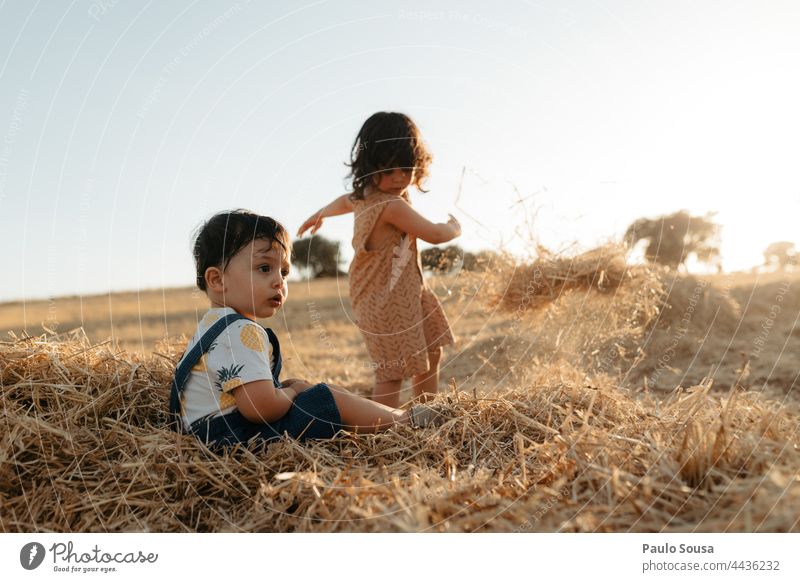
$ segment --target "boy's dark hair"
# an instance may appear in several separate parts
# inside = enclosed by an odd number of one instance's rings
[[[352,178],[353,199],[364,199],[364,189],[371,184],[374,176],[384,169],[404,168],[415,169],[414,184],[421,192],[427,192],[421,186],[427,176],[432,157],[422,141],[421,134],[415,123],[405,114],[393,112],[378,112],[369,117],[362,126],[351,149],[350,173],[347,177]]]
[[[218,213],[205,222],[198,230],[193,243],[193,252],[196,268],[196,284],[201,290],[206,291],[205,272],[210,267],[220,267],[224,272],[232,257],[244,247],[256,240],[266,240],[280,245],[288,258],[291,254],[291,241],[288,233],[282,224],[267,216],[261,216],[244,209],[238,209]]]

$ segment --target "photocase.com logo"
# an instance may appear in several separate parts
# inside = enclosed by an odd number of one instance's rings
[[[27,570],[33,570],[40,566],[45,557],[45,547],[41,544],[34,541],[23,546],[20,552],[20,562],[23,568]]]

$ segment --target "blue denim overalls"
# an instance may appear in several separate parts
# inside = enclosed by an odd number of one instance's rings
[[[340,415],[329,387],[324,383],[320,383],[297,395],[291,407],[283,417],[270,423],[254,423],[245,418],[237,409],[222,416],[209,415],[193,422],[189,431],[207,445],[224,446],[248,441],[255,437],[267,441],[280,438],[284,433],[299,440],[333,437],[342,427]],[[226,315],[212,325],[179,363],[172,383],[170,401],[170,413],[175,429],[181,431],[183,427],[180,408],[180,396],[193,367],[228,325],[240,319],[250,319],[237,313]],[[273,349],[274,363],[270,366],[275,389],[282,389],[279,377],[282,365],[282,359],[278,338],[271,329],[264,327]]]

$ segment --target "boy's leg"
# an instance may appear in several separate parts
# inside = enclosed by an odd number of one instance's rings
[[[342,422],[350,431],[362,433],[370,433],[385,430],[396,424],[410,424],[409,413],[351,393],[342,387],[328,384],[339,411]]]
[[[414,376],[412,384],[413,397],[424,403],[434,394],[438,393],[439,377],[439,364],[442,353],[442,348],[438,347],[428,352],[429,368],[427,372],[420,374]]]
[[[372,399],[375,402],[389,407],[396,408],[399,406],[399,398],[402,384],[402,380],[391,380],[393,381],[376,382],[373,390]]]

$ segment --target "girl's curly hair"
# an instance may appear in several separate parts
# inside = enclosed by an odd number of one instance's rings
[[[419,129],[413,121],[405,114],[393,112],[378,112],[369,117],[362,126],[352,146],[349,166],[351,170],[348,176],[352,181],[353,199],[364,199],[365,188],[371,184],[374,176],[386,169],[405,168],[415,170],[413,183],[421,192],[427,192],[422,186],[423,181],[427,178],[432,156],[423,143]]]

